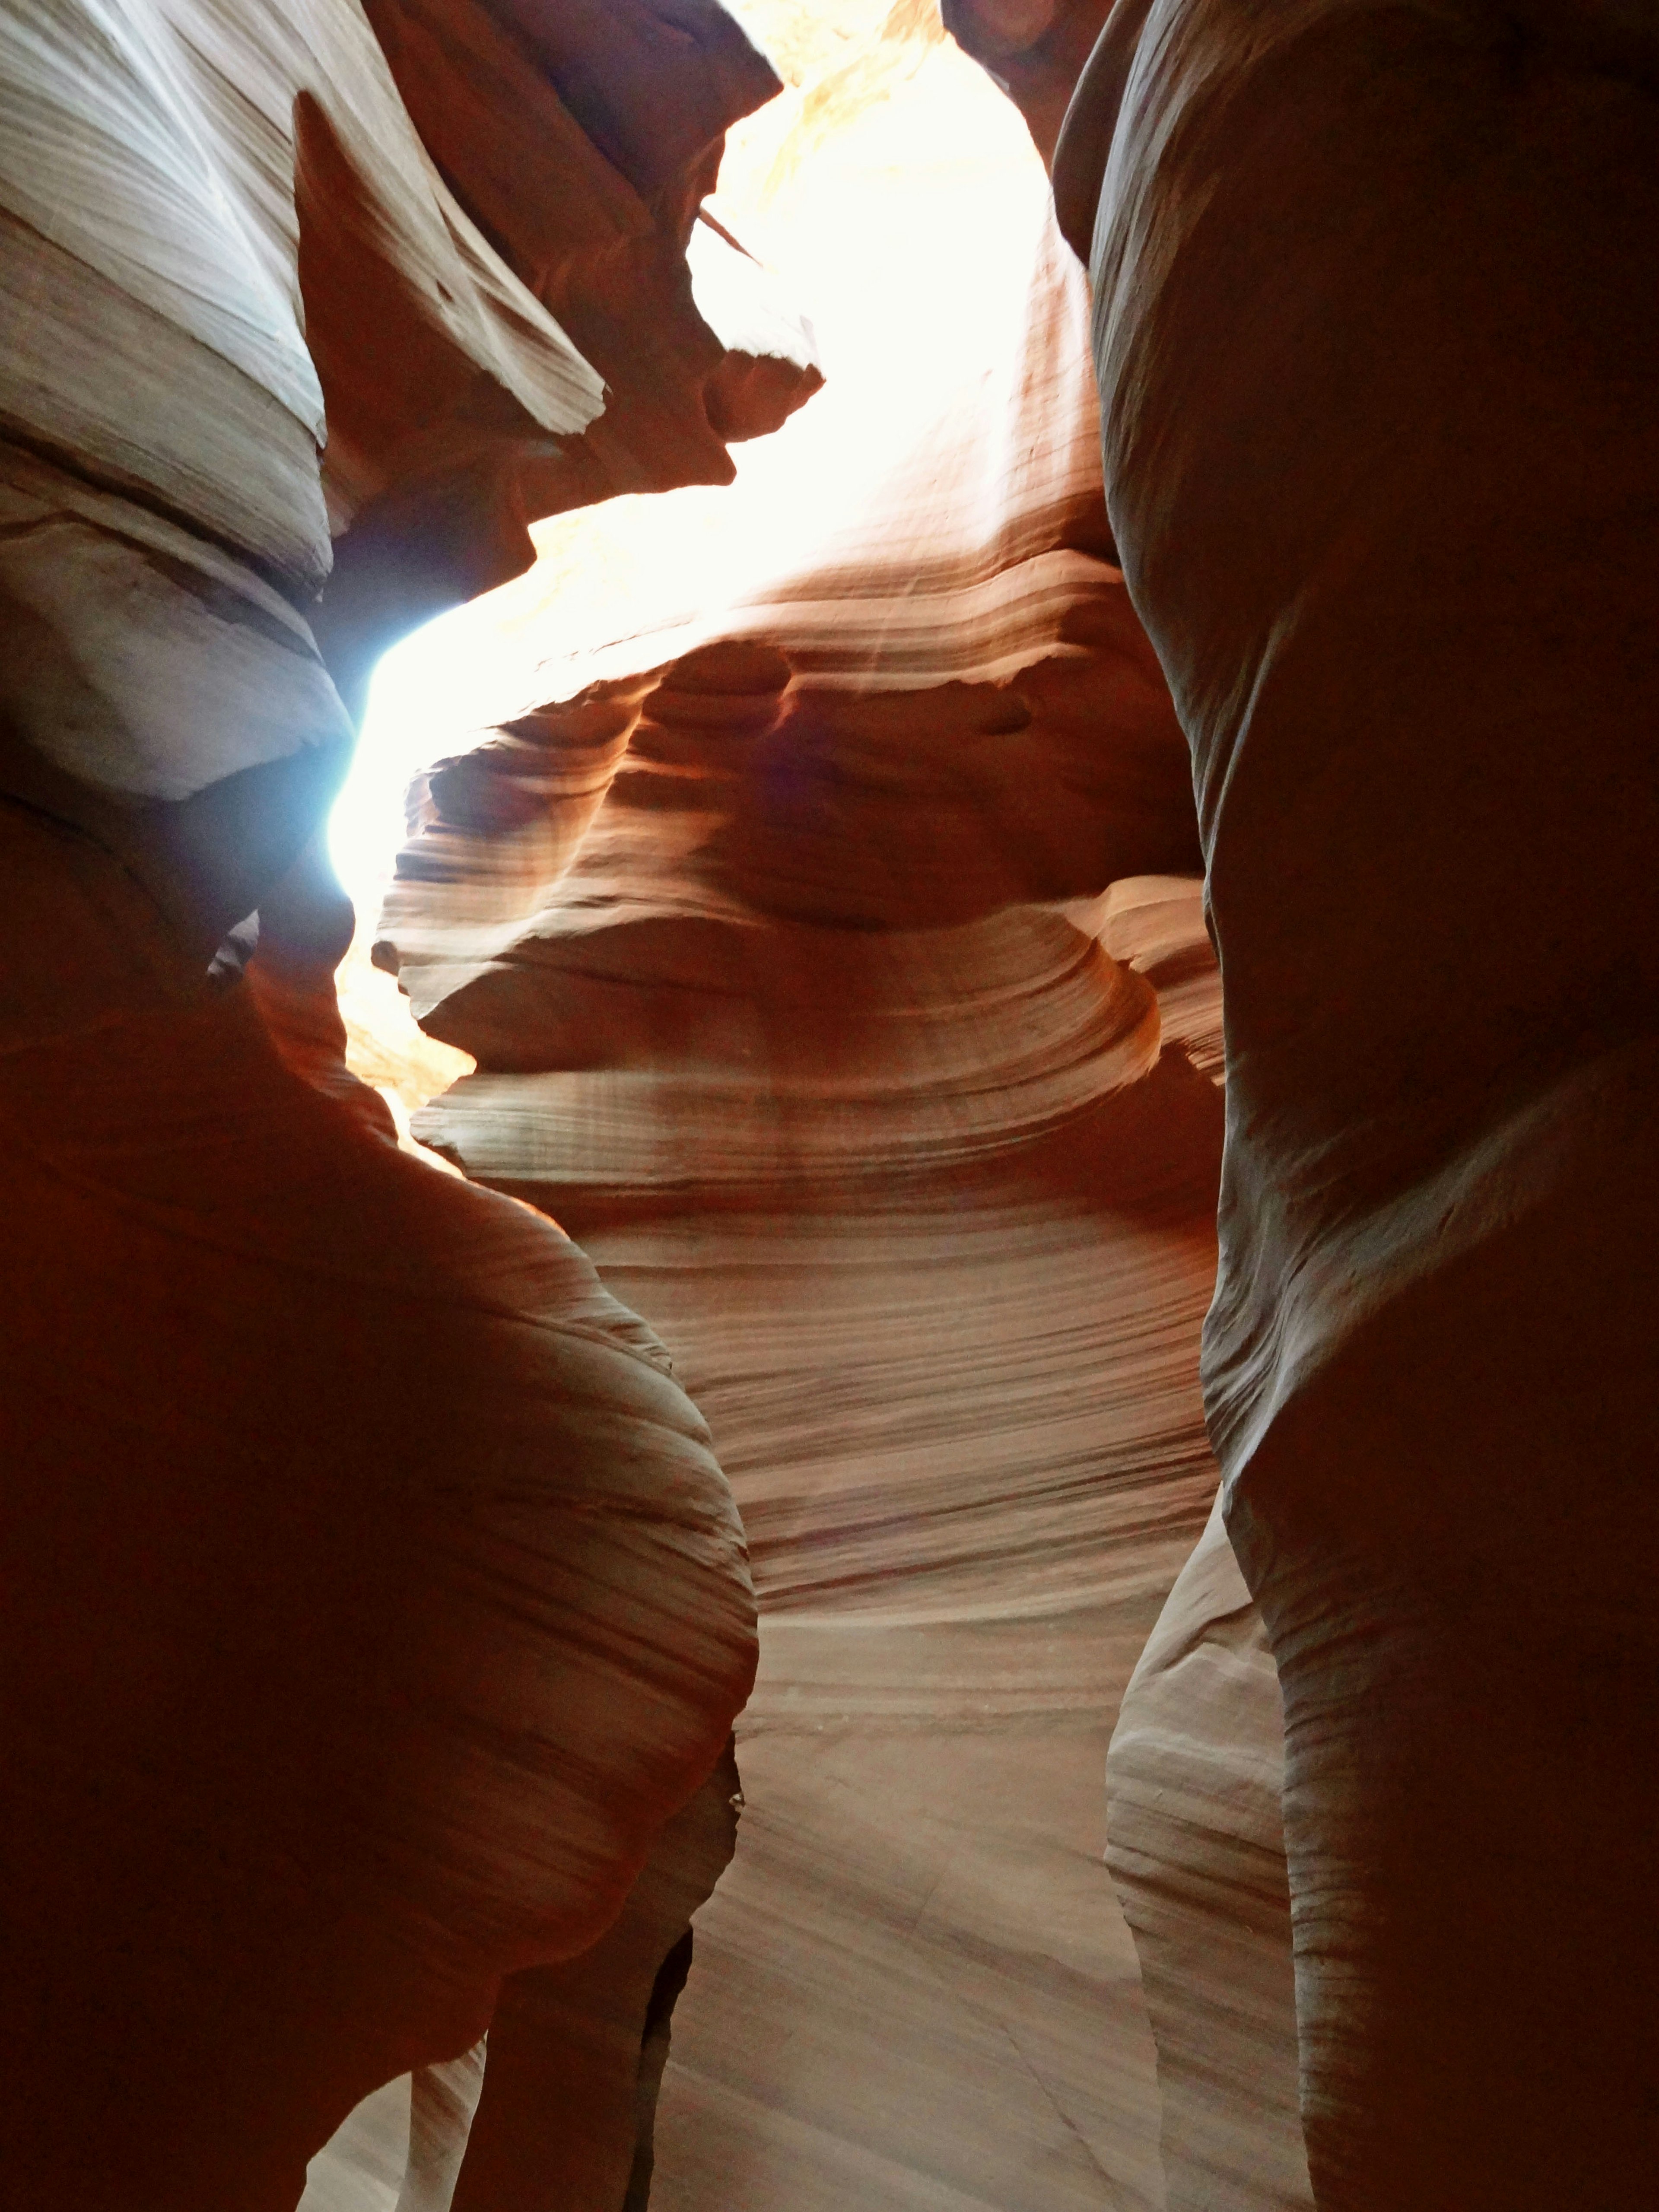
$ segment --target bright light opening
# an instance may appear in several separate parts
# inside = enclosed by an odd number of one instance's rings
[[[421,769],[482,738],[493,723],[575,692],[599,677],[654,665],[719,629],[726,611],[850,544],[894,471],[1015,371],[1048,209],[1048,182],[1018,112],[943,33],[927,9],[860,0],[737,0],[734,6],[787,77],[787,93],[732,133],[713,213],[772,270],[812,325],[827,384],[778,434],[733,449],[736,483],[617,500],[536,526],[537,564],[525,577],[420,630],[386,656],[376,672],[356,763],[330,822],[334,864],[359,910],[359,937],[340,980],[356,1062],[386,1088],[386,1070],[419,1039],[392,981],[369,969],[367,951],[404,832],[404,792]],[[424,1066],[394,1085],[407,1107],[458,1071]]]

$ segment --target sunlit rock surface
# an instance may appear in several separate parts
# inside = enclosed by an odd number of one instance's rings
[[[257,851],[254,814],[317,803],[300,763],[343,737],[337,705],[317,675],[304,619],[331,571],[330,535],[345,535],[321,630],[349,692],[370,655],[414,622],[528,565],[528,520],[620,490],[730,476],[724,441],[769,427],[817,381],[803,334],[768,307],[760,272],[719,240],[719,253],[754,276],[710,282],[737,353],[697,313],[684,252],[727,125],[778,89],[772,70],[715,6],[692,9],[692,33],[635,6],[609,30],[599,11],[564,10],[556,52],[543,52],[506,2],[318,9],[255,0],[228,13],[171,0],[142,21],[73,6],[12,9],[0,55],[11,99],[0,155],[9,318],[0,410],[9,441],[6,590],[30,636],[28,679],[13,678],[11,714],[48,757],[93,783],[178,801],[235,769],[263,769],[234,829]],[[158,653],[193,671],[163,725],[154,705]],[[761,372],[779,405],[742,398]]]
[[[533,2011],[535,1978],[615,1924],[618,2045],[583,2107],[635,2097],[652,1979],[714,1873],[664,1863],[659,1832],[703,1787],[752,1679],[752,1595],[732,1497],[660,1346],[546,1219],[409,1158],[374,1094],[348,1076],[328,978],[345,939],[317,839],[372,658],[414,623],[527,565],[533,517],[625,489],[728,477],[727,443],[770,428],[820,380],[804,330],[740,249],[697,221],[727,126],[779,88],[770,67],[719,8],[258,1],[110,9],[70,1],[10,9],[0,21],[0,959],[8,1162],[8,1324],[0,1364],[8,1805],[0,1855],[6,2191],[39,2208],[292,2212],[312,2154],[368,2090],[475,2045],[496,2007]],[[551,2032],[536,2047],[556,2075],[570,2054]]]
[[[416,1133],[478,1178],[553,1212],[663,1337],[710,1422],[745,1522],[763,1620],[761,1680],[738,1733],[748,1804],[738,1858],[698,1923],[698,1967],[678,2014],[659,2126],[659,2206],[1161,2205],[1157,2084],[1134,1957],[1103,1868],[1102,1759],[1122,1685],[1209,1509],[1215,1480],[1196,1401],[1196,1338],[1212,1281],[1218,991],[1199,899],[1186,751],[1115,570],[1103,556],[1079,278],[1051,252],[1039,267],[1013,420],[957,419],[835,564],[782,585],[665,669],[613,677],[493,733],[421,780],[378,948],[427,1028],[478,1065],[415,1119]]]

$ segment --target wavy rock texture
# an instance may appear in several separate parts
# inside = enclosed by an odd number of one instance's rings
[[[138,18],[76,6],[12,11],[0,55],[9,99],[0,164],[9,332],[0,412],[11,442],[6,592],[30,641],[31,678],[11,707],[25,736],[70,772],[110,787],[178,801],[236,769],[266,769],[234,823],[242,842],[301,771],[275,767],[347,740],[304,626],[341,539],[319,624],[349,696],[390,635],[529,565],[526,520],[620,491],[730,477],[725,440],[766,428],[818,381],[799,331],[782,329],[757,281],[745,304],[739,252],[719,292],[730,344],[698,314],[684,252],[728,123],[770,96],[777,80],[727,17],[704,3],[672,25],[636,5],[609,28],[599,10],[563,9],[553,23],[470,0],[436,9],[377,0],[374,14],[249,0],[227,12],[173,0]],[[178,666],[197,671],[165,732],[155,732],[149,666],[177,640]],[[250,707],[234,736],[215,684],[244,686]],[[113,639],[98,613],[118,592],[130,611]],[[76,684],[115,700],[71,710]]]
[[[747,1686],[752,1649],[741,1537],[703,1429],[647,1332],[601,1291],[586,1259],[532,1215],[421,1168],[283,1068],[249,990],[193,979],[167,932],[100,852],[83,847],[65,884],[61,832],[9,829],[7,899],[53,927],[54,970],[12,998],[6,1105],[19,1305],[6,1344],[5,1455],[12,1476],[5,1638],[15,1801],[6,1839],[8,2063],[27,2100],[10,2133],[11,2170],[40,2203],[293,2204],[308,2153],[376,2081],[477,2039],[503,1970],[579,1950],[617,1909],[656,1826],[698,1780]]]
[[[607,683],[494,733],[418,785],[380,945],[428,1031],[475,1055],[479,1067],[416,1118],[416,1131],[481,1180],[552,1211],[662,1336],[710,1419],[745,1521],[763,1618],[761,1680],[738,1732],[748,1804],[742,1853],[705,1914],[664,2093],[659,2204],[1056,2207],[1162,2203],[1152,2057],[1133,1958],[1100,1864],[1099,1764],[1121,1685],[1209,1506],[1214,1479],[1194,1395],[1197,1327],[1210,1290],[1219,1095],[1176,1041],[1214,1060],[1216,982],[1191,870],[1194,832],[1185,751],[1115,572],[1103,559],[1078,277],[1051,256],[1036,290],[1020,410],[1012,422],[963,422],[914,466],[862,550],[779,590],[665,670]]]
[[[754,1668],[751,1589],[731,1496],[659,1346],[545,1219],[400,1155],[377,1101],[345,1075],[329,975],[349,930],[314,843],[368,663],[392,635],[528,563],[527,518],[622,489],[729,477],[726,441],[769,428],[819,380],[807,347],[739,248],[703,237],[704,319],[686,256],[726,127],[776,88],[772,71],[719,8],[261,0],[110,8],[70,0],[0,19],[0,1036],[9,1182],[3,1425],[9,1802],[1,1868],[7,2191],[38,2206],[289,2212],[311,2154],[367,2089],[474,2044],[501,1999],[522,2050],[541,1972],[614,1921],[658,1835],[717,1761]],[[634,2098],[642,2019],[605,2080]],[[624,1997],[643,1970],[622,1934],[611,1956]],[[542,2064],[571,2056],[543,2014]]]
[[[1656,568],[1656,50],[1634,10],[1297,6],[1266,20],[1225,0],[1158,0],[1113,18],[1060,153],[1061,202],[1093,269],[1109,501],[1116,542],[1193,746],[1212,918],[1227,978],[1228,1133],[1218,1292],[1206,1343],[1206,1401],[1224,1473],[1226,1523],[1262,1613],[1285,1698],[1286,1822],[1304,2118],[1313,2194],[1322,2212],[1494,2212],[1638,2201],[1652,2185],[1659,2061],[1649,1995],[1658,1961],[1644,1840],[1653,1828],[1659,1674],[1649,1594],[1658,1559],[1647,1372],[1659,1208],[1652,1163],[1656,803],[1649,742],[1659,682],[1645,580]]]

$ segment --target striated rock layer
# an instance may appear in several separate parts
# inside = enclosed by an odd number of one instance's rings
[[[1099,1766],[1117,1694],[1206,1508],[1213,1479],[1194,1392],[1196,1331],[1212,1279],[1209,1214],[1219,1120],[1213,1090],[1174,1053],[1125,1090],[1096,1049],[1097,1097],[1041,1136],[974,1128],[972,1092],[930,1096],[890,1066],[884,1111],[748,1085],[748,1121],[714,1122],[737,1086],[619,1094],[608,1074],[570,1075],[553,1119],[543,1076],[479,1073],[422,1119],[425,1133],[576,1224],[609,1284],[653,1321],[710,1420],[747,1528],[763,1619],[762,1674],[738,1732],[747,1799],[742,1854],[698,1925],[702,1972],[681,2007],[663,2124],[660,2202],[696,2206],[740,2185],[759,2201],[909,2205],[928,2187],[1004,2204],[1158,2203],[1154,2099],[1135,1969],[1100,1871]],[[704,1147],[674,1142],[694,1108],[707,1118]],[[860,1146],[830,1144],[837,1108],[855,1121]],[[817,971],[836,1019],[834,965]]]
[[[1102,538],[1078,278],[1050,256],[1036,291],[1020,412],[987,437],[964,421],[915,463],[863,546],[776,590],[667,668],[605,682],[491,734],[418,784],[380,945],[428,1031],[475,1056],[478,1067],[416,1118],[416,1133],[480,1180],[554,1212],[661,1335],[710,1419],[745,1522],[762,1617],[762,1672],[738,1733],[747,1800],[742,1852],[697,1926],[702,1972],[682,2002],[664,2094],[657,2203],[1075,2207],[1161,2203],[1156,2094],[1135,1963],[1100,1863],[1099,1766],[1118,1698],[1165,1592],[1202,1526],[1215,1481],[1196,1402],[1197,1328],[1212,1285],[1220,1097],[1206,1072],[1217,1054],[1216,980],[1194,884],[1191,787],[1179,730]]]
[[[4,1835],[8,2063],[23,2102],[9,2137],[10,2171],[40,2203],[293,2205],[310,2151],[378,2081],[477,2040],[503,1970],[582,1948],[617,1911],[658,1824],[697,1783],[747,1687],[753,1653],[741,1534],[702,1425],[647,1332],[602,1291],[586,1259],[532,1213],[427,1171],[283,1068],[248,991],[191,978],[162,921],[100,852],[45,829],[8,829],[8,933],[51,922],[52,970],[10,990],[6,1100],[17,1308],[6,1339],[3,1449],[9,1474],[5,1637],[14,1809]]]

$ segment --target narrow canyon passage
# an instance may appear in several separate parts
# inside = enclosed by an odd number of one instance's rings
[[[761,1676],[738,1734],[748,1804],[738,1856],[699,1924],[699,1970],[684,2002],[659,2123],[663,2203],[1088,2207],[1158,2203],[1157,2097],[1137,1969],[1104,1870],[1102,1765],[1118,1697],[1183,1549],[1206,1473],[1184,1352],[1208,1287],[1204,1218],[1146,1226],[1039,1205],[1012,1192],[974,1216],[909,1205],[896,1217],[743,1223],[735,1233],[615,1232],[594,1239],[607,1279],[659,1322],[709,1416],[752,1534],[763,1610]],[[1113,1438],[1118,1466],[1102,1468],[1102,1437]]]
[[[827,388],[757,459],[776,484],[731,490],[777,538],[773,574],[697,617],[747,642],[694,650],[654,692],[650,664],[687,641],[659,548],[715,514],[583,517],[548,549],[571,590],[510,586],[496,623],[510,655],[566,653],[590,685],[432,773],[374,934],[429,1031],[478,1068],[414,1116],[415,1133],[468,1173],[544,1208],[580,1239],[612,1291],[657,1331],[705,1417],[745,1524],[761,1613],[761,1674],[737,1732],[746,1802],[737,1857],[702,1913],[659,2108],[653,2203],[674,2206],[1162,2206],[1158,2088],[1136,1959],[1104,1866],[1103,1759],[1122,1690],[1213,1494],[1195,1384],[1197,1332],[1213,1280],[1219,991],[1194,879],[1141,875],[1106,893],[1116,845],[1149,867],[1181,866],[1193,849],[1178,744],[1118,640],[1121,586],[1087,543],[1097,482],[1080,286],[1043,219],[1042,168],[988,84],[947,46],[904,54],[884,110],[854,82],[794,189],[805,237],[839,159],[851,180],[925,236],[1010,198],[974,295],[871,341],[871,301],[814,315]],[[402,2108],[392,2108],[390,2148],[368,2114],[313,2172],[311,2212],[349,2200],[348,2161],[390,2188]],[[813,440],[866,487],[789,566],[816,484]],[[853,438],[921,403],[924,425],[894,463],[852,453]],[[656,592],[668,626],[578,660],[573,641],[640,620]],[[803,294],[836,300],[836,257],[796,246]],[[396,1016],[357,1046],[363,1070],[396,1073]],[[975,185],[966,153],[988,119],[999,131]],[[1082,811],[1059,834],[1042,810],[1058,788]],[[902,166],[930,108],[939,154]],[[1111,951],[1163,984],[1158,1008]],[[362,775],[341,820],[370,819]],[[583,576],[589,540],[609,585]]]
[[[1642,0],[0,0],[0,1121],[9,1164],[0,1337],[1,2197],[68,2212],[1632,2212],[1659,2160],[1654,1418],[1659,489],[1659,35]]]

